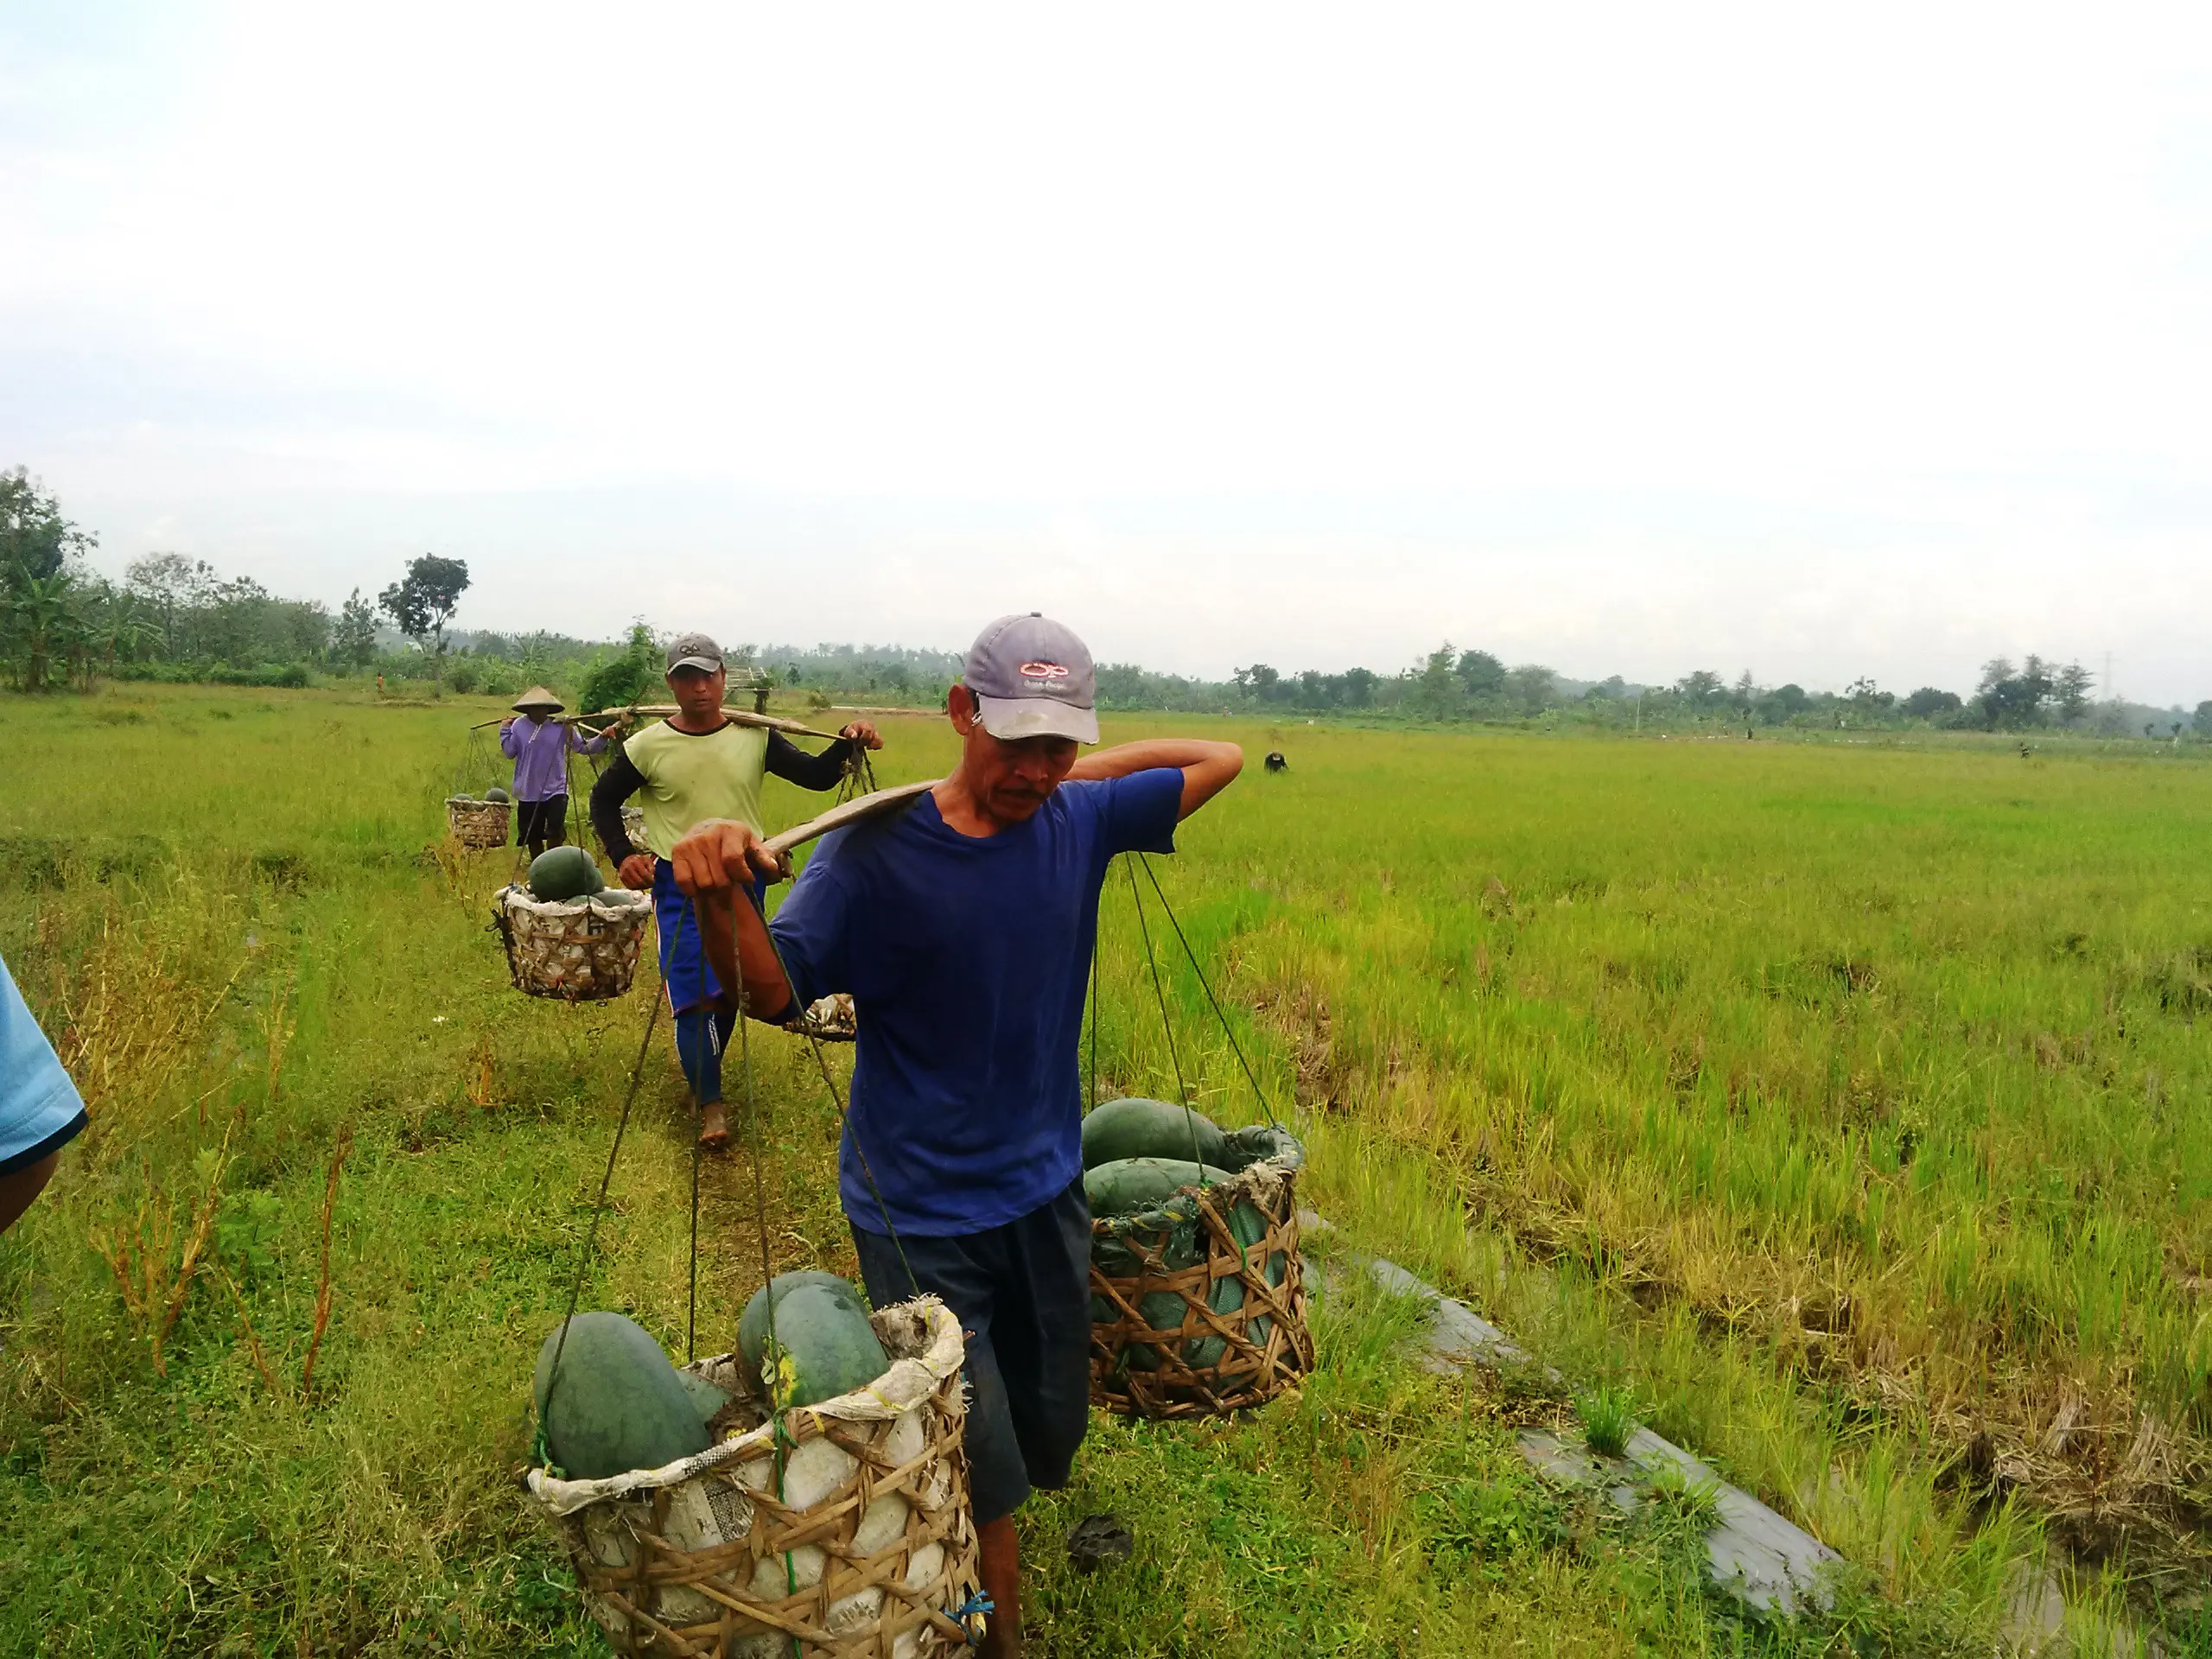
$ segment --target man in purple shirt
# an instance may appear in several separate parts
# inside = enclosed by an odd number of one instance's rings
[[[500,741],[502,753],[515,760],[512,791],[516,802],[516,845],[526,845],[533,859],[550,846],[564,845],[568,792],[567,754],[571,752],[598,754],[607,748],[607,734],[586,738],[576,727],[549,719],[565,706],[546,687],[536,686],[525,692],[512,706],[518,713],[502,721]]]

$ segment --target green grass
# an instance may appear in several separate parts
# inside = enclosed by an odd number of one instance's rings
[[[1154,865],[1270,1097],[1313,1148],[1307,1192],[1355,1246],[1386,1251],[1472,1302],[1592,1395],[1608,1390],[1845,1552],[1858,1577],[1834,1620],[1796,1631],[1741,1623],[1698,1584],[1694,1494],[1662,1495],[1631,1520],[1535,1484],[1510,1446],[1532,1402],[1408,1370],[1392,1351],[1405,1310],[1355,1299],[1321,1320],[1322,1369],[1299,1399],[1209,1428],[1096,1426],[1074,1488],[1026,1511],[1040,1645],[1062,1653],[1982,1651],[2015,1568],[2055,1539],[2100,1618],[2126,1594],[2192,1619],[2212,1419],[2212,1130],[2201,1020],[2212,1012],[2212,771],[2175,759],[1948,746],[1696,743],[1228,727],[1253,749],[1286,747],[1289,774],[1250,773]],[[516,1494],[536,1343],[557,1319],[640,1035],[645,998],[571,1009],[516,996],[485,922],[505,859],[441,860],[433,850],[465,745],[482,700],[391,706],[325,693],[128,687],[88,700],[0,700],[13,777],[0,811],[0,949],[70,1057],[98,1118],[50,1194],[0,1247],[0,1652],[594,1652],[559,1557]],[[584,1294],[683,1346],[690,1163],[680,1076],[658,1036]],[[835,1123],[804,1054],[771,1033],[751,1045],[765,1101],[776,1266],[851,1266],[831,1177]],[[1173,1073],[1121,876],[1106,905],[1101,1061],[1109,1085],[1170,1094]],[[748,1161],[705,1170],[700,1348],[723,1348],[759,1273]],[[154,1239],[174,1264],[214,1177],[217,1262],[182,1300],[161,1370],[99,1246]],[[1180,1058],[1206,1109],[1235,1123],[1258,1110],[1188,969],[1162,961]],[[1109,1509],[1132,1524],[1137,1559],[1081,1578],[1056,1542],[1084,1514]],[[332,1313],[309,1397],[297,1385],[314,1322],[327,1166],[350,1132],[332,1227]],[[885,782],[942,771],[950,753],[940,725],[895,721]],[[812,803],[778,786],[771,813],[794,820]]]

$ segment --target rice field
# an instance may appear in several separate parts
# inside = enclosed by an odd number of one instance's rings
[[[1989,1652],[2024,1572],[2057,1570],[2090,1625],[2123,1605],[2183,1652],[2200,1637],[2212,1478],[2212,769],[2181,753],[1585,738],[1160,721],[1288,753],[1286,774],[1250,770],[1152,869],[1228,1016],[1217,1022],[1141,871],[1109,887],[1096,1031],[1101,1089],[1172,1094],[1178,1069],[1225,1122],[1261,1115],[1236,1052],[1314,1154],[1308,1192],[1351,1246],[1386,1252],[1470,1301],[1587,1390],[1618,1397],[1844,1553],[1855,1573],[1834,1618],[1795,1630],[1747,1624],[1699,1585],[1693,1528],[1610,1516],[1538,1486],[1510,1451],[1512,1424],[1561,1405],[1408,1371],[1392,1354],[1405,1310],[1354,1299],[1323,1321],[1323,1370],[1302,1399],[1212,1430],[1096,1429],[1074,1489],[1027,1511],[1036,1645],[1045,1653]],[[0,700],[15,776],[0,808],[0,948],[86,1090],[97,1124],[0,1255],[0,1651],[595,1652],[561,1561],[512,1491],[528,1450],[529,1364],[565,1297],[642,1030],[645,998],[570,1009],[517,997],[485,921],[508,861],[440,845],[442,799],[488,702],[385,705],[353,694],[130,687],[83,700]],[[656,1040],[583,1294],[685,1346],[691,1162],[674,1056]],[[804,1052],[769,1033],[751,1046],[779,1265],[850,1266],[830,1177],[836,1124]],[[749,1161],[704,1168],[698,1348],[721,1347],[759,1274]],[[1108,1507],[1136,1524],[1129,1577],[1071,1573],[1053,1532]],[[952,753],[940,723],[892,721],[883,781],[935,775]],[[1131,893],[1141,881],[1167,1005],[1154,997]],[[795,821],[816,802],[773,785],[771,813]]]

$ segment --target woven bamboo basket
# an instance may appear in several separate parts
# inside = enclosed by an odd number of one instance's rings
[[[964,1446],[963,1344],[958,1321],[936,1298],[924,1297],[871,1316],[893,1366],[868,1389],[784,1414],[779,1427],[760,1421],[734,1353],[687,1368],[741,1397],[709,1426],[725,1437],[704,1452],[660,1469],[575,1483],[533,1469],[525,1486],[563,1535],[588,1607],[618,1653],[721,1659],[931,1659],[967,1649],[966,1609],[979,1584]]]
[[[1176,1419],[1222,1414],[1263,1404],[1297,1383],[1314,1363],[1300,1249],[1294,1186],[1303,1153],[1289,1135],[1265,1127],[1236,1131],[1227,1138],[1243,1162],[1229,1182],[1208,1187],[1187,1186],[1160,1209],[1129,1217],[1100,1217],[1093,1220],[1091,1399],[1098,1406],[1132,1417]]]
[[[625,994],[632,984],[645,925],[653,914],[650,894],[609,888],[587,898],[560,903],[539,902],[519,887],[509,886],[496,894],[493,922],[505,947],[513,986],[529,995],[574,1001],[603,1000]]]
[[[857,1035],[856,1009],[851,995],[836,992],[810,1004],[801,1016],[785,1027],[794,1033],[824,1041],[855,1041]]]
[[[508,836],[512,808],[511,803],[477,800],[467,797],[454,797],[446,801],[450,833],[465,847],[481,849],[504,846]]]

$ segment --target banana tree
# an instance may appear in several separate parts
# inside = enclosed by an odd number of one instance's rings
[[[41,578],[20,570],[7,602],[24,660],[23,689],[31,692],[44,690],[54,657],[65,656],[83,631],[75,604],[74,582],[65,570]]]
[[[165,643],[166,632],[127,591],[111,598],[96,632],[104,648],[105,668],[111,676],[118,654],[126,661],[135,660],[141,650]]]

